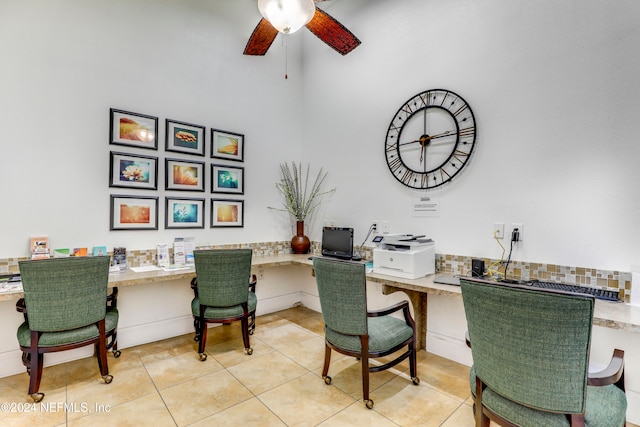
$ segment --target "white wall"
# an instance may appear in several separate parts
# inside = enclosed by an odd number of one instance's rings
[[[278,177],[280,161],[300,159],[302,134],[302,99],[301,38],[288,38],[288,80],[284,80],[285,54],[279,38],[265,57],[242,56],[243,49],[260,16],[253,0],[229,1],[114,0],[104,1],[58,0],[1,1],[0,6],[0,126],[0,142],[2,205],[0,212],[0,258],[28,255],[28,236],[47,234],[53,247],[125,246],[129,249],[153,248],[158,242],[171,242],[176,236],[195,235],[197,244],[276,241],[292,235],[287,215],[267,210],[267,206],[280,203],[274,184]],[[211,199],[207,172],[206,193],[164,192],[164,163],[160,162],[159,192],[108,188],[109,151],[136,152],[164,158],[164,121],[168,118],[206,126],[209,145],[209,128],[213,127],[245,134],[245,227],[241,229],[209,229],[189,231],[164,231],[164,194]],[[109,231],[109,194],[156,194],[160,196],[160,231]],[[160,149],[156,152],[109,145],[109,107],[160,117]],[[165,156],[209,161],[213,159],[169,153]]]
[[[329,167],[331,184],[339,186],[323,216],[356,227],[356,242],[360,243],[373,219],[390,220],[391,232],[425,233],[436,241],[436,252],[498,258],[502,251],[492,238],[492,223],[504,222],[509,234],[511,223],[524,223],[524,239],[512,257],[517,260],[626,271],[640,260],[640,228],[636,223],[640,209],[639,122],[640,104],[640,57],[633,54],[640,43],[640,3],[633,1],[537,1],[485,0],[481,1],[399,0],[395,2],[353,0],[333,2],[328,10],[360,38],[363,44],[343,58],[305,32],[304,48],[305,157]],[[450,185],[426,193],[439,199],[441,212],[438,218],[413,218],[410,209],[413,198],[424,193],[406,188],[390,175],[382,153],[387,129],[396,110],[413,95],[432,88],[447,88],[467,99],[475,114],[479,140],[469,165]]]
[[[157,192],[107,188],[109,150],[122,151],[122,147],[108,145],[108,109],[114,107],[160,117],[160,158],[164,157],[164,119],[169,118],[246,134],[245,228],[193,230],[197,244],[283,240],[289,237],[292,229],[287,215],[266,209],[281,202],[274,186],[280,161],[301,159],[329,171],[329,184],[339,188],[308,225],[311,238],[318,240],[323,219],[356,227],[356,242],[360,243],[373,219],[389,220],[392,232],[426,233],[436,241],[436,252],[499,258],[501,250],[490,236],[493,222],[524,223],[524,238],[513,259],[626,271],[640,259],[636,218],[640,203],[637,135],[640,127],[635,117],[640,110],[639,57],[632,54],[640,41],[639,3],[629,0],[611,3],[599,0],[557,2],[402,0],[393,1],[335,0],[321,5],[362,39],[362,45],[343,58],[305,30],[286,37],[288,56],[279,37],[265,57],[248,57],[240,54],[259,17],[254,1],[117,1],[102,2],[25,0],[0,4],[0,54],[5,65],[0,70],[0,147],[3,202],[0,225],[0,258],[27,254],[28,236],[48,233],[53,247],[108,245],[132,249],[149,248],[187,232],[164,230],[164,194],[162,179]],[[383,155],[384,137],[393,112],[415,93],[440,86],[461,94],[475,110],[479,141],[467,169],[447,187],[426,193],[440,199],[440,218],[412,218],[409,204],[420,192],[406,189],[389,174]],[[109,231],[109,194],[159,194],[160,198],[160,231]],[[195,195],[210,198],[210,192]]]

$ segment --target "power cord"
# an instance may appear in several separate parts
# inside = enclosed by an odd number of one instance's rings
[[[371,225],[365,238],[361,245],[358,248],[358,255],[355,256],[351,259],[356,260],[361,260],[362,258],[362,248],[370,236],[372,232],[376,230],[376,225],[375,223]]]
[[[487,271],[492,279],[497,279],[493,276],[499,274],[499,267],[503,262],[505,252],[505,248],[504,247],[501,243],[499,238],[498,237],[498,230],[494,230],[494,238],[499,245],[502,249],[502,253],[500,259],[491,264],[487,269]],[[495,266],[499,266],[497,270],[494,269]]]
[[[504,271],[504,276],[505,280],[507,277],[507,273],[508,269],[511,259],[512,251],[513,251],[514,243],[517,243],[519,240],[519,230],[518,228],[514,228],[512,232],[510,245],[510,249],[506,264]]]

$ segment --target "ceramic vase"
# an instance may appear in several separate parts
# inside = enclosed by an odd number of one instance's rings
[[[291,246],[293,253],[298,254],[305,254],[309,252],[310,246],[310,241],[308,237],[304,233],[304,221],[296,221],[296,235],[292,238],[291,242]]]

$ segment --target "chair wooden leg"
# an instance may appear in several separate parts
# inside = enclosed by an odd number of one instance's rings
[[[36,403],[41,401],[44,397],[44,393],[39,393],[39,388],[41,380],[43,368],[43,354],[38,351],[39,333],[35,331],[31,331],[30,336],[30,349],[27,357],[29,364],[27,368],[30,377],[29,386],[29,394]]]
[[[113,379],[113,375],[109,375],[108,363],[107,358],[107,343],[104,320],[101,320],[98,324],[99,338],[95,345],[97,354],[98,364],[102,378],[107,384],[111,383]]]
[[[483,386],[481,380],[476,376],[476,387],[475,410],[475,415],[476,427],[490,427],[490,419],[486,415],[483,410],[482,399]]]
[[[39,393],[39,389],[43,370],[43,354],[39,353],[37,350],[30,352],[31,365],[30,374],[29,391],[29,395],[33,398],[36,403],[42,400],[44,396],[44,393]]]
[[[324,364],[322,372],[322,377],[327,385],[331,384],[332,380],[332,379],[329,375],[328,377],[328,372],[330,364],[331,354],[331,349],[328,344],[325,343],[325,349]]]
[[[207,326],[205,321],[199,320],[197,327],[198,329],[196,333],[199,337],[198,346],[198,352],[202,361],[206,360],[206,356],[205,351],[207,335]]]
[[[250,346],[249,322],[248,318],[250,317],[246,316],[241,319],[241,323],[242,333],[245,351],[249,356],[253,353],[253,349]]]
[[[363,395],[363,399],[368,409],[372,409],[374,403],[369,397],[369,373],[368,356],[364,354],[361,359],[362,369],[362,381]]]
[[[409,347],[411,354],[409,358],[410,366],[410,373],[411,379],[414,385],[418,385],[420,383],[420,379],[417,375],[417,359],[416,344],[415,340],[409,344]]]

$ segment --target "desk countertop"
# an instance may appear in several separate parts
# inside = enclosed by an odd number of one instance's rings
[[[596,300],[594,318],[594,325],[637,333],[640,333],[640,307],[621,302],[617,303],[600,300]],[[416,279],[407,279],[374,273],[368,273],[366,278],[370,281],[402,290],[406,290],[438,295],[461,298],[461,291],[458,286],[434,283],[435,275],[431,275]],[[171,271],[160,270],[141,272],[137,273],[130,270],[119,273],[113,273],[109,275],[109,287],[115,287],[130,286],[161,281],[190,279],[195,277],[195,268]],[[252,261],[252,267],[271,267],[291,265],[297,265],[311,267],[312,263],[306,255],[285,254],[272,256],[254,257]],[[0,301],[7,300],[15,300],[24,296],[21,291],[0,292]]]

